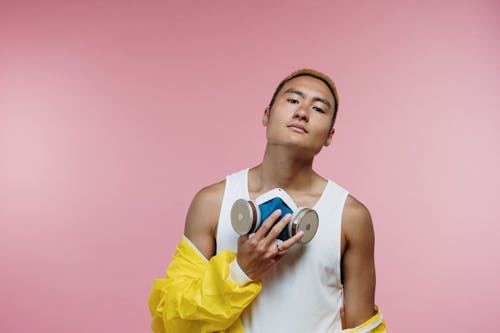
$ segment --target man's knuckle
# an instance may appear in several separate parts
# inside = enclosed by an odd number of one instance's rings
[[[265,247],[261,242],[256,248],[255,250],[260,254],[262,254],[266,252],[266,248]]]

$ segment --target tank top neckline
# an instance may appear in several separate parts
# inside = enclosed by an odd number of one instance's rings
[[[243,181],[244,185],[244,191],[246,196],[250,199],[252,199],[249,192],[249,188],[248,184],[249,182],[248,178],[249,170],[251,168],[247,168],[243,170],[244,172],[244,177]],[[315,210],[316,210],[319,205],[323,200],[326,195],[328,187],[330,186],[331,181],[327,178],[327,182],[324,188],[320,197],[311,208]]]

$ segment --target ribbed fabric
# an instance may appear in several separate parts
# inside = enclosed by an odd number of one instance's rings
[[[297,244],[272,268],[262,277],[263,289],[254,301],[242,314],[242,319],[245,333],[268,333],[282,332],[295,333],[311,332],[320,333],[341,331],[340,309],[342,300],[342,287],[340,277],[340,267],[341,221],[343,208],[348,192],[329,179],[321,197],[313,208],[319,214],[319,228],[313,240],[305,245]],[[248,168],[226,177],[226,183],[217,232],[217,253],[227,249],[237,253],[237,235],[232,228],[230,218],[230,211],[233,203],[238,199],[250,199],[248,189]]]

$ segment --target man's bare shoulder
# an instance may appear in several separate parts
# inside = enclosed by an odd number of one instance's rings
[[[344,207],[342,219],[342,234],[349,240],[358,239],[362,241],[368,241],[373,238],[373,227],[371,215],[367,207],[357,199],[351,195],[348,195]]]
[[[193,202],[204,205],[209,204],[213,204],[218,202],[222,203],[222,198],[224,193],[226,180],[221,181],[204,187],[197,192],[193,200]]]
[[[225,188],[225,180],[224,180],[217,183],[204,187],[197,192],[193,199],[189,208],[186,224],[191,223],[189,224],[204,222],[216,223],[217,219],[213,221],[216,216],[218,217],[222,203],[223,196]]]
[[[209,258],[215,253],[215,241],[218,219],[222,203],[225,187],[225,180],[205,187],[198,191],[192,201],[188,211],[185,224],[184,235],[193,242],[204,255]]]

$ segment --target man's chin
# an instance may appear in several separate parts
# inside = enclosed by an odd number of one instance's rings
[[[268,146],[272,146],[278,149],[284,149],[292,152],[294,151],[305,156],[313,157],[319,153],[322,149],[322,147],[312,147],[308,145],[304,145],[304,143],[290,140],[285,141],[268,141]]]

